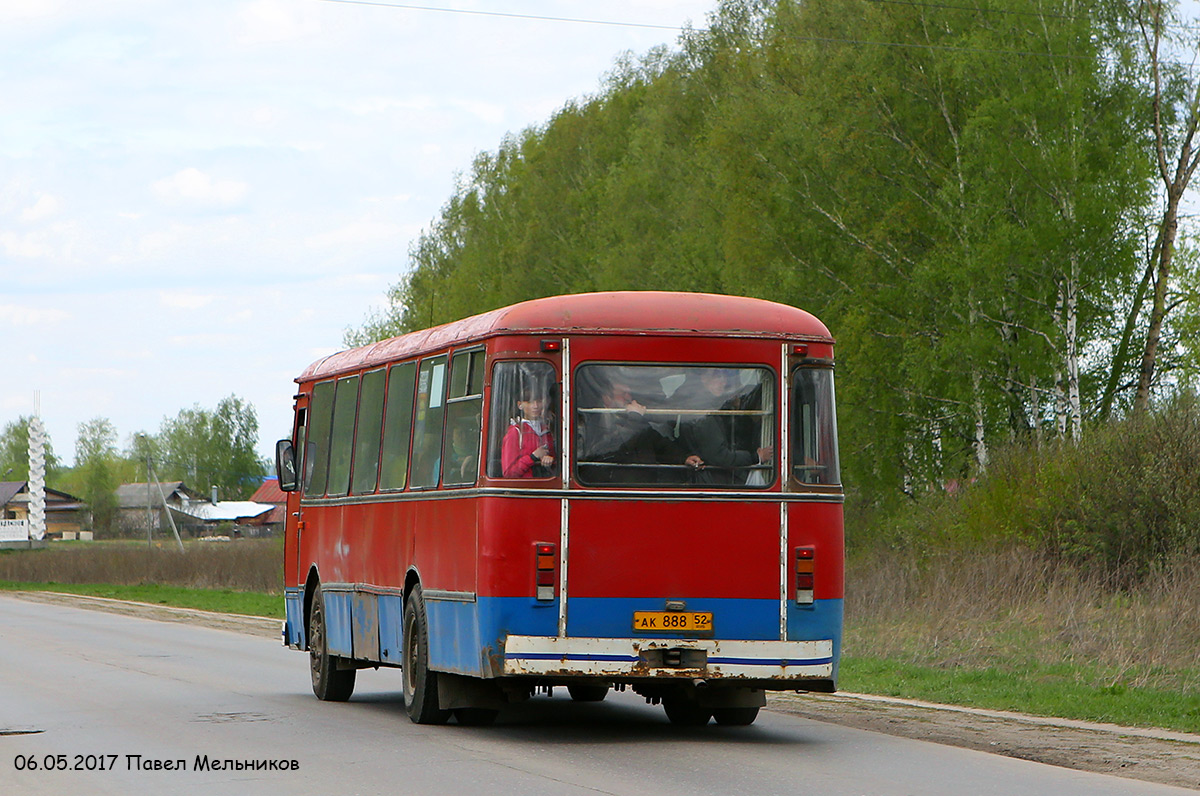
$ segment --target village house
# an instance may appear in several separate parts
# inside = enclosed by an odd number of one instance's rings
[[[78,498],[62,491],[45,488],[46,502],[46,537],[50,539],[75,539],[89,525],[90,519],[87,505]],[[28,523],[30,494],[28,481],[0,481],[0,520]]]

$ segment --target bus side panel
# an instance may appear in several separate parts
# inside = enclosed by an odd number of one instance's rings
[[[378,639],[380,660],[385,663],[398,664],[402,663],[403,605],[403,600],[400,596],[382,595],[378,597],[378,616],[379,620]]]
[[[844,546],[843,509],[841,503],[790,503],[788,509],[788,594],[794,599],[795,577],[795,551],[797,547],[809,546],[814,548],[815,575],[814,582],[814,596],[818,599],[841,599],[844,595]]]
[[[486,497],[481,499],[478,591],[480,596],[522,598],[533,606],[536,582],[535,543],[552,543],[560,553],[561,501],[557,496],[542,497]]]
[[[326,646],[329,654],[345,657],[353,657],[351,592],[326,592],[324,596],[326,624]]]
[[[844,563],[844,529],[842,504],[828,503],[791,503],[788,510],[787,570],[788,574],[787,627],[787,640],[806,640],[833,639],[833,680],[837,681],[843,630]],[[801,606],[795,601],[796,547],[812,547],[814,556],[814,604]]]
[[[493,598],[480,596],[474,603],[435,600],[426,602],[430,624],[430,664],[435,670],[482,677],[497,676],[503,672],[505,641],[509,635],[552,637],[557,636],[558,600],[538,602],[530,597],[511,597]]]

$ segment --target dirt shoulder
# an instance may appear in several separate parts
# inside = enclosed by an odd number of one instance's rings
[[[855,728],[966,748],[1070,768],[1195,789],[1200,789],[1200,735],[1148,728],[1137,728],[942,705],[865,695],[839,693],[834,695],[786,693],[768,696],[768,709]],[[4,592],[20,599],[62,604],[165,621],[188,623],[280,640],[280,620],[226,614],[93,597],[45,592]]]
[[[768,708],[850,727],[982,751],[1074,769],[1200,790],[1200,736],[1160,729],[1130,727],[935,704],[865,695],[782,694],[768,696]]]

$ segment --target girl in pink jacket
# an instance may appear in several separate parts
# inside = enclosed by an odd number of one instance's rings
[[[530,389],[523,389],[516,405],[522,417],[510,421],[510,425],[502,441],[501,460],[503,476],[509,478],[544,477],[550,474],[555,463],[556,453],[551,418],[547,413],[548,403],[545,396]]]

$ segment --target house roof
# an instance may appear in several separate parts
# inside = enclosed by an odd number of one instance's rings
[[[161,502],[158,492],[158,487],[162,487],[162,492],[169,498],[179,493],[179,497],[199,497],[193,491],[186,487],[182,481],[169,481],[149,484],[145,482],[123,484],[117,487],[116,492],[117,507],[122,509],[142,507],[146,506],[148,491],[153,503],[157,504]]]
[[[207,522],[214,522],[248,520],[263,515],[275,509],[275,505],[264,503],[258,503],[251,501],[221,501],[217,503],[202,502],[186,503],[181,506],[172,506],[170,510],[189,517]]]
[[[68,493],[46,487],[45,492],[48,499],[47,509],[61,510],[71,508],[81,508],[86,505],[77,497]],[[27,493],[28,481],[10,481],[8,482],[0,482],[0,506],[6,505],[14,501],[18,495],[25,494],[25,498],[17,502],[24,503],[28,501]]]
[[[250,500],[255,502],[279,504],[286,503],[287,498],[286,493],[281,490],[277,478],[269,478],[251,495]]]
[[[16,481],[14,482],[0,482],[0,506],[7,505],[19,493],[25,488],[27,481]]]

